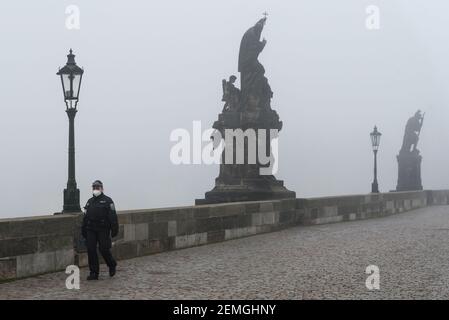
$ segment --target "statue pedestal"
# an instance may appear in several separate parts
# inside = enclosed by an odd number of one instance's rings
[[[421,165],[422,157],[417,150],[410,152],[400,152],[397,157],[398,163],[398,183],[395,191],[406,191],[423,190],[421,179]]]
[[[240,150],[236,150],[237,144],[234,137],[234,142],[232,150],[234,159],[233,164],[225,164],[226,152],[232,151],[225,148],[222,155],[219,175],[215,180],[215,187],[210,191],[205,193],[205,199],[196,199],[195,204],[205,204],[229,202],[269,200],[276,199],[296,198],[296,193],[284,187],[283,181],[277,179],[272,175],[262,175],[259,169],[270,166],[260,164],[258,154],[254,165],[248,162],[248,147],[249,139],[244,139],[244,148],[239,152],[244,152],[244,164],[236,164],[236,154]],[[282,123],[274,110],[268,109],[258,110],[232,111],[225,111],[219,115],[219,119],[214,123],[213,128],[219,131],[224,140],[226,136],[225,129],[240,129],[244,132],[248,129],[252,129],[256,132],[261,129],[266,129],[266,141],[261,141],[266,147],[266,155],[271,156],[271,144],[270,129],[276,129],[279,131],[282,127]],[[259,135],[255,134],[256,140],[254,145],[259,145]]]

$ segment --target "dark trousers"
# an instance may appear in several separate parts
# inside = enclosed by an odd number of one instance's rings
[[[99,274],[99,261],[97,251],[97,245],[98,243],[99,250],[104,260],[109,268],[116,266],[116,262],[113,257],[110,250],[112,242],[109,230],[103,230],[99,231],[87,230],[87,247],[89,268],[91,273]]]

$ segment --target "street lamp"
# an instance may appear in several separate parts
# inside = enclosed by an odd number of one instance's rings
[[[77,66],[75,60],[75,56],[70,48],[69,54],[67,56],[68,59],[66,65],[57,72],[61,79],[66,110],[69,120],[69,136],[68,159],[68,176],[67,187],[64,191],[64,204],[62,213],[80,212],[80,197],[75,178],[75,146],[74,125],[74,121],[77,110],[77,105],[79,96],[81,81],[84,70]]]
[[[373,132],[370,133],[371,140],[372,144],[372,148],[374,153],[374,180],[372,184],[372,193],[379,193],[378,183],[377,178],[377,153],[380,142],[381,134],[377,129],[377,126],[375,126]]]

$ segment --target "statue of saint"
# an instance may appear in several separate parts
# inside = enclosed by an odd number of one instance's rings
[[[264,75],[265,74],[265,70],[262,64],[258,61],[258,57],[266,45],[266,40],[264,39],[260,41],[261,34],[267,18],[265,17],[261,19],[252,27],[246,31],[241,41],[239,55],[238,66],[238,70],[241,74],[242,106],[253,109],[258,108],[270,108],[270,102],[273,95],[267,79]]]
[[[421,130],[424,118],[424,115],[421,115],[421,111],[419,109],[412,118],[410,118],[407,122],[405,130],[401,152],[413,152],[417,151],[416,147],[419,139],[419,135]]]
[[[227,82],[224,78],[222,81],[223,92],[223,96],[222,101],[226,102],[223,108],[223,112],[226,111],[234,111],[239,109],[240,105],[240,100],[241,94],[240,89],[236,88],[234,84],[237,78],[233,75],[232,74]]]

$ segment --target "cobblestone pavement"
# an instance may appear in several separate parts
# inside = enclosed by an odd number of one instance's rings
[[[106,267],[102,266],[101,280],[94,282],[84,281],[88,269],[81,269],[81,290],[69,290],[65,288],[66,273],[61,272],[0,284],[0,299],[324,299],[441,299],[449,299],[449,206],[427,208],[383,218],[316,226],[296,227],[276,232],[204,246],[168,252],[119,262],[118,273],[114,278],[109,278]],[[365,287],[366,267],[373,264],[380,268],[380,289],[371,291]]]

